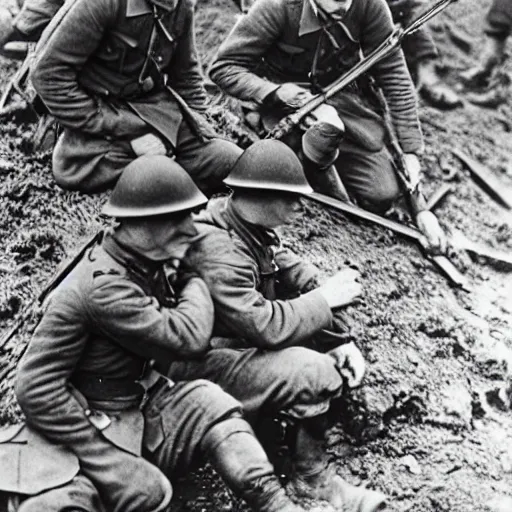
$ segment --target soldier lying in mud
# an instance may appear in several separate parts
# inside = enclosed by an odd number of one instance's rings
[[[328,501],[334,509],[346,512],[373,512],[385,506],[382,493],[352,486],[339,477],[327,458],[324,445],[325,431],[341,412],[331,406],[344,385],[360,385],[364,371],[364,358],[352,343],[322,353],[305,347],[332,322],[332,309],[348,304],[361,293],[354,271],[340,272],[315,289],[316,271],[288,251],[275,250],[278,239],[273,228],[296,217],[299,195],[310,190],[298,160],[290,148],[277,141],[261,141],[245,152],[227,181],[235,191],[232,199],[215,199],[194,226],[189,212],[206,201],[182,168],[164,156],[142,157],[127,166],[103,212],[119,221],[118,227],[104,235],[103,242],[91,248],[55,291],[18,370],[16,392],[29,427],[10,427],[0,446],[2,481],[16,512],[113,511],[167,511],[172,492],[171,480],[197,459],[207,459],[234,492],[242,497],[253,510],[268,512],[304,512],[303,507],[292,502],[275,475],[266,455],[242,414],[254,425],[264,415],[284,415],[295,427],[293,470],[289,483],[292,495]],[[49,479],[36,471],[41,465],[24,466],[21,475],[12,465],[30,456],[54,469]],[[267,168],[270,153],[274,154],[264,182],[252,182],[255,168]],[[182,266],[180,262],[196,239],[200,243]],[[214,320],[212,301],[205,282],[211,285],[218,313]],[[54,454],[51,461],[45,460],[45,452]],[[238,344],[236,349],[226,347],[227,343]]]

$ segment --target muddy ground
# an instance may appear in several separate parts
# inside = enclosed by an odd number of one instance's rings
[[[512,512],[512,507],[500,499],[512,495],[512,415],[496,397],[512,371],[512,269],[458,252],[453,260],[471,283],[471,292],[454,289],[414,245],[386,230],[349,218],[305,201],[303,215],[285,235],[285,242],[329,274],[348,264],[359,269],[364,276],[364,300],[346,311],[346,320],[369,361],[364,390],[348,400],[347,410],[340,410],[340,426],[330,435],[330,448],[340,472],[347,480],[385,491],[392,499],[392,511],[481,512],[491,510]],[[0,240],[0,327],[5,334],[40,291],[63,258],[70,255],[103,224],[98,213],[107,195],[89,197],[60,190],[52,181],[50,154],[32,152],[35,124],[14,118],[3,118],[0,127]],[[441,112],[422,103],[420,111],[426,139],[425,176],[427,196],[447,182],[454,190],[436,210],[445,228],[457,228],[472,240],[512,253],[512,215],[476,186],[450,151],[458,147],[484,163],[503,184],[503,190],[512,190],[512,96],[497,109],[483,109],[467,103],[453,112]],[[458,72],[471,64],[481,51],[483,18],[490,1],[460,0],[430,24],[442,54],[440,65],[449,83],[456,83]],[[208,468],[202,468],[176,487],[176,509],[206,511],[243,509]],[[238,15],[236,5],[227,0],[198,0],[198,43],[206,65]],[[27,342],[34,321],[30,319],[2,350],[0,358],[0,424],[13,422],[20,417],[11,389],[19,354]],[[221,115],[216,105],[211,112],[226,132],[246,145],[248,140],[233,116]],[[473,45],[469,52],[457,46],[449,36],[450,27],[464,32]],[[0,60],[2,89],[18,64]]]

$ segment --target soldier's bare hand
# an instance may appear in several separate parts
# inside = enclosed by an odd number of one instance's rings
[[[291,110],[295,110],[299,108],[313,96],[309,91],[293,83],[285,83],[278,88],[274,93],[275,99],[283,106]]]
[[[407,173],[407,176],[410,184],[413,189],[417,187],[420,181],[421,171],[421,165],[417,155],[412,153],[404,153],[403,157]]]
[[[357,281],[360,277],[360,273],[357,271],[349,268],[340,271],[331,277],[323,284],[318,288],[331,309],[352,304],[362,293],[362,285]]]
[[[327,353],[336,360],[336,366],[341,375],[346,378],[348,386],[352,388],[356,387],[360,385],[364,376],[366,364],[363,355],[355,344],[352,342],[331,350]]]
[[[418,213],[416,217],[416,222],[421,232],[424,236],[420,241],[427,251],[434,253],[441,254],[445,253],[447,248],[447,237],[440,225],[436,216],[430,210],[425,210]]]
[[[148,155],[166,155],[167,151],[165,146],[162,140],[157,136],[151,133],[149,133],[134,139],[130,142],[132,149],[137,156]]]

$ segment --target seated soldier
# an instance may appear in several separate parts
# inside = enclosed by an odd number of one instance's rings
[[[323,353],[308,348],[323,329],[331,327],[334,309],[352,303],[361,292],[361,285],[356,282],[359,273],[351,269],[341,271],[316,288],[317,270],[311,265],[306,264],[290,251],[282,249],[275,228],[292,221],[300,210],[300,195],[312,192],[294,152],[281,141],[265,140],[255,143],[244,152],[225,182],[233,191],[233,195],[212,200],[197,219],[198,238],[185,258],[186,265],[201,275],[210,288],[215,307],[215,320],[212,347],[202,359],[172,362],[168,376],[179,380],[205,378],[214,382],[241,402],[249,420],[256,425],[265,416],[283,416],[290,424],[291,447],[293,454],[293,471],[290,487],[297,495],[329,501],[334,508],[346,512],[373,512],[383,506],[384,496],[380,493],[350,485],[341,478],[329,462],[325,447],[325,433],[340,412],[331,408],[331,401],[340,395],[345,379],[348,387],[360,385],[364,371],[364,359],[355,345],[350,343]]]
[[[171,496],[170,478],[182,474],[197,456],[206,457],[232,490],[239,495],[257,512],[305,512],[290,501],[273,472],[273,468],[247,422],[241,418],[241,405],[216,385],[208,381],[173,382],[162,376],[174,359],[197,358],[208,349],[213,325],[213,305],[205,283],[196,275],[182,272],[180,262],[197,233],[189,212],[207,200],[183,169],[165,156],[140,157],[127,166],[103,212],[119,221],[119,226],[105,234],[102,241],[88,250],[55,291],[18,369],[16,392],[29,427],[50,445],[78,459],[64,487],[42,490],[40,481],[23,486],[25,494],[40,493],[23,501],[18,512],[100,512],[99,499],[108,512],[147,512],[167,510]],[[11,461],[15,483],[18,459]]]
[[[163,2],[156,0],[73,0],[63,5],[39,40],[32,75],[33,86],[50,112],[64,129],[54,151],[53,170],[57,183],[64,188],[86,192],[94,192],[113,185],[129,162],[142,155],[173,155],[192,177],[201,190],[208,194],[216,192],[242,150],[234,144],[217,138],[203,116],[207,99],[195,44],[193,1]]]

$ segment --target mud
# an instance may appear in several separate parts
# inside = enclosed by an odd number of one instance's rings
[[[340,408],[340,424],[330,435],[330,449],[339,470],[349,481],[380,489],[392,498],[391,510],[420,512],[435,511],[465,512],[512,511],[504,496],[512,497],[512,417],[502,392],[512,372],[512,270],[455,250],[452,260],[473,285],[470,293],[453,288],[416,246],[388,231],[305,201],[303,214],[284,235],[285,243],[317,265],[326,276],[347,265],[358,269],[363,275],[364,296],[359,304],[348,308],[339,319],[357,340],[369,363],[364,388],[346,397]],[[34,154],[30,148],[36,125],[4,119],[0,127],[0,234],[3,250],[0,255],[0,327],[5,334],[38,294],[63,259],[77,251],[80,244],[103,225],[98,213],[107,195],[88,197],[60,190],[52,180],[50,154]],[[450,150],[456,146],[489,167],[507,190],[512,190],[512,96],[496,110],[476,107],[468,103],[453,112],[440,112],[421,102],[421,114],[427,147],[423,159],[427,197],[445,183],[452,184],[452,192],[435,209],[446,229],[456,228],[470,239],[510,253],[512,246],[512,216],[477,186]],[[440,69],[448,83],[456,84],[458,72],[472,64],[482,45],[482,20],[490,1],[463,0],[455,4],[431,24],[441,53]],[[229,492],[209,468],[202,468],[176,485],[176,510],[247,510]],[[198,42],[205,66],[235,21],[239,11],[230,0],[198,0]],[[2,350],[0,361],[0,423],[11,423],[21,416],[11,393],[16,363],[36,320],[32,316]],[[227,103],[217,97],[209,115],[222,132],[246,147],[254,138],[232,114],[221,107]],[[1,87],[17,66],[1,59]],[[237,111],[235,102],[228,102],[233,113]],[[512,71],[508,61],[503,70]]]

